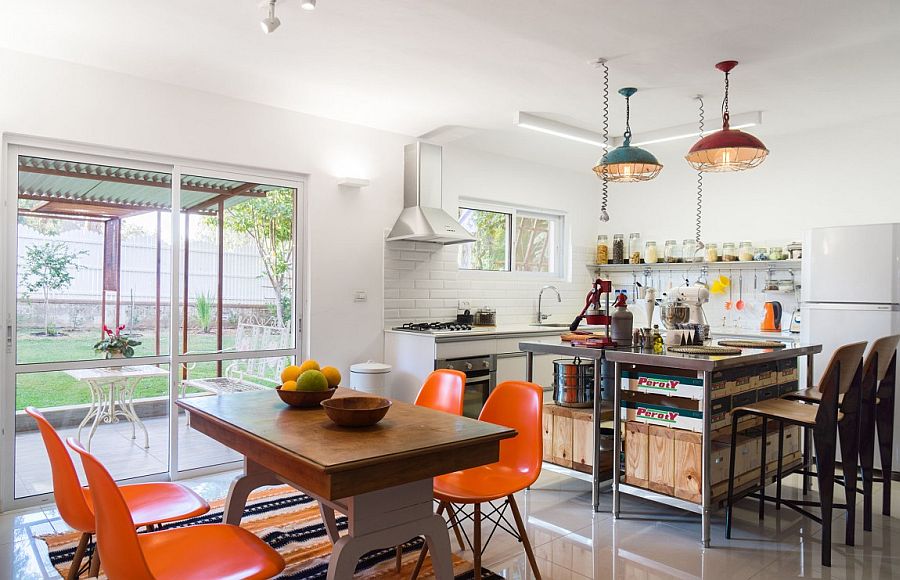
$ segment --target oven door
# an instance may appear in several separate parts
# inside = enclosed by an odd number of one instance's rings
[[[496,361],[493,355],[460,359],[448,359],[436,361],[435,368],[459,370],[466,375],[463,412],[464,416],[477,419],[486,401],[496,384]]]

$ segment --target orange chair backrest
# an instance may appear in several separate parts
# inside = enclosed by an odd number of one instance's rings
[[[533,477],[532,482],[540,475],[542,456],[542,419],[543,391],[541,387],[535,384],[522,381],[506,381],[497,386],[490,394],[478,420],[505,426],[517,430],[517,436],[500,441],[500,454],[499,463]]]
[[[84,492],[71,457],[67,451],[61,438],[53,427],[40,411],[33,407],[28,406],[24,411],[37,422],[50,462],[52,474],[54,497],[61,516],[64,522],[75,530],[85,533],[93,533],[95,526],[94,515],[85,499]]]
[[[865,340],[861,342],[851,343],[841,346],[835,350],[821,379],[823,385],[830,384],[829,377],[836,369],[837,364],[840,363],[840,375],[838,383],[838,393],[842,395],[847,393],[850,388],[854,377],[862,362],[862,357],[868,344]],[[822,391],[824,394],[825,390],[823,387]]]
[[[878,366],[877,371],[876,380],[880,382],[884,379],[891,361],[895,354],[900,343],[900,335],[892,335],[877,339],[873,344],[864,362],[864,376],[866,376],[877,353]]]
[[[428,376],[415,401],[416,405],[457,415],[462,415],[464,400],[465,374],[459,371],[447,369],[441,369],[433,372]]]
[[[130,511],[115,481],[102,464],[73,438],[67,438],[67,444],[80,455],[89,484],[96,509],[96,539],[104,571],[110,580],[126,579],[131,580],[153,580],[153,576],[143,555]]]

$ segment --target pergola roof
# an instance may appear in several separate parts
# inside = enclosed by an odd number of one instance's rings
[[[18,188],[20,213],[28,215],[67,216],[100,219],[129,216],[152,211],[171,210],[171,174],[101,165],[70,162],[36,157],[18,156]],[[280,188],[260,184],[194,176],[183,176],[181,180],[181,204],[184,211],[212,214],[217,213],[217,205],[221,202],[227,207],[250,197],[265,197],[268,192]]]

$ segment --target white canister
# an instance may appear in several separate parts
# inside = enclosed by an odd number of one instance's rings
[[[378,362],[369,361],[352,365],[350,366],[350,387],[354,389],[384,397],[387,396],[386,390],[387,376],[392,370],[392,366],[388,364]]]

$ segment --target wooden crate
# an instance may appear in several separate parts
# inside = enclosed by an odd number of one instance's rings
[[[553,407],[556,405],[544,405],[542,412],[542,447],[543,461],[552,462],[553,457],[552,453],[553,429],[554,420]]]
[[[573,446],[573,421],[571,413],[562,413],[558,412],[554,413],[553,422],[551,450],[551,462],[564,467],[573,468],[572,456]]]
[[[594,434],[593,409],[570,408],[559,406],[552,402],[544,404],[542,417],[543,421],[543,461],[588,473],[592,473],[594,456]],[[600,469],[612,469],[612,452],[604,452],[601,457]],[[601,409],[601,421],[612,419],[612,406],[605,403]]]
[[[572,453],[573,466],[576,470],[591,473],[594,461],[593,412],[589,410],[573,409],[573,431],[572,442],[573,446]]]
[[[649,469],[649,425],[640,422],[628,421],[625,425],[625,483],[646,488],[648,483]]]
[[[679,498],[698,503],[702,500],[702,434],[675,429],[674,442],[674,471],[675,475],[674,484],[674,495]]]
[[[675,434],[677,430],[653,425],[649,425],[648,434],[649,455],[648,462],[648,485],[651,490],[671,495],[675,493]]]

